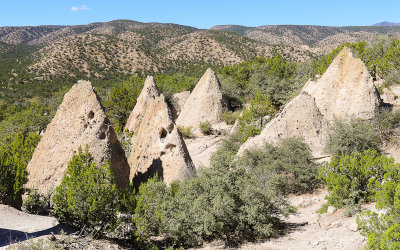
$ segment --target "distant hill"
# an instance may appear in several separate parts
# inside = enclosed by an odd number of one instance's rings
[[[372,26],[400,26],[400,23],[397,23],[385,21],[383,22],[377,23]]]
[[[305,45],[315,49],[315,52],[328,50],[345,42],[370,41],[377,35],[382,35],[393,34],[399,36],[400,34],[400,27],[393,26],[387,26],[383,27],[377,26],[357,26],[337,27],[323,26],[301,25],[268,25],[256,27],[249,27],[234,25],[219,25],[211,28],[211,30],[227,31],[231,31],[268,44],[276,44],[294,46],[301,46]]]
[[[0,65],[0,83],[11,81],[25,82],[59,78],[81,78],[112,79],[117,75],[172,73],[182,71],[191,72],[195,69],[204,69],[210,66],[220,66],[231,65],[258,56],[272,56],[277,50],[285,57],[295,61],[303,61],[326,53],[335,47],[345,42],[371,41],[378,35],[384,35],[391,34],[400,37],[400,26],[337,27],[302,25],[282,25],[251,27],[236,25],[220,25],[207,30],[177,24],[161,23],[145,23],[129,20],[117,20],[109,22],[101,22],[84,25],[60,26],[42,26],[0,27],[0,61],[8,62]]]

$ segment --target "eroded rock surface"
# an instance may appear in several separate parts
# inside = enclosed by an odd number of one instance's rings
[[[176,120],[184,106],[184,105],[189,97],[190,95],[190,91],[182,91],[184,92],[176,93],[172,97],[174,104],[171,111],[172,113],[173,119]]]
[[[269,122],[263,130],[260,135],[248,139],[240,148],[238,153],[239,155],[243,154],[245,150],[255,147],[261,147],[267,143],[276,143],[285,138],[296,137],[302,137],[309,146],[314,155],[318,156],[322,154],[325,145],[327,129],[327,124],[323,116],[316,105],[315,100],[312,96],[307,93],[303,92],[302,93],[290,101],[284,108],[280,114]]]
[[[156,174],[168,184],[174,181],[180,181],[195,175],[195,168],[191,159],[184,141],[177,127],[172,120],[170,110],[162,94],[151,102],[149,102],[141,123],[128,161],[130,166],[130,178],[135,186],[139,186],[141,182],[145,181]]]
[[[315,102],[321,113],[327,120],[331,121],[334,117],[341,118],[345,118],[353,116],[364,119],[371,119],[379,112],[380,100],[379,94],[375,86],[373,79],[364,64],[360,59],[353,57],[350,48],[344,47],[337,57],[333,61],[321,78],[316,81],[308,81],[302,90],[307,92],[315,98]]]
[[[117,186],[124,188],[129,185],[129,168],[125,154],[107,117],[90,82],[86,81],[79,81],[65,95],[62,103],[58,109],[54,118],[48,126],[29,163],[27,169],[29,173],[27,187],[38,189],[39,192],[47,195],[51,194],[61,182],[68,164],[74,153],[78,152],[80,146],[84,151],[87,144],[89,152],[93,155],[95,163],[104,164],[107,159],[114,171]]]
[[[151,101],[155,98],[159,96],[159,92],[153,77],[152,76],[148,76],[145,81],[144,86],[137,100],[136,104],[129,117],[126,124],[124,129],[127,130],[135,135],[137,134],[139,127],[144,115],[146,108]]]
[[[223,113],[228,110],[228,106],[227,102],[223,96],[221,90],[221,86],[219,81],[215,73],[209,68],[202,77],[199,81],[187,100],[176,122],[177,125],[187,127],[198,127],[200,123],[208,121],[212,124],[218,123],[221,119]]]

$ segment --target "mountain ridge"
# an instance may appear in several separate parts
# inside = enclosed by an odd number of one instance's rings
[[[377,36],[389,34],[400,37],[400,27],[392,26],[357,26],[339,27],[304,25],[265,25],[257,27],[249,27],[238,25],[225,25],[215,26],[209,29],[203,29],[172,23],[144,23],[131,20],[121,19],[108,22],[99,22],[83,25],[53,25],[10,27],[0,27],[0,56],[15,48],[20,48],[27,52],[24,55],[26,67],[21,67],[21,57],[2,70],[3,75],[1,82],[16,81],[24,76],[29,75],[31,79],[42,80],[51,79],[59,77],[90,78],[108,78],[115,73],[123,75],[173,73],[190,70],[199,66],[206,68],[212,66],[217,67],[231,65],[259,56],[273,56],[277,51],[284,57],[298,62],[317,57],[346,42],[373,41]],[[26,82],[25,77],[21,81]]]

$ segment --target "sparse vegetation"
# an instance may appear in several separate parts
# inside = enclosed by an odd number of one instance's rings
[[[233,125],[240,116],[240,112],[237,112],[227,111],[222,115],[221,119],[229,125]]]
[[[80,147],[79,152],[73,156],[67,167],[67,170],[61,183],[56,189],[53,199],[55,206],[54,215],[59,221],[76,227],[81,228],[81,233],[85,234],[90,233],[94,236],[98,236],[102,231],[112,228],[116,220],[117,205],[118,199],[117,190],[114,183],[114,176],[108,164],[102,165],[98,165],[93,162],[93,158],[86,148],[84,153]]]
[[[199,125],[199,127],[201,131],[204,135],[210,135],[212,131],[212,129],[211,125],[209,121],[204,121],[206,122],[201,122]]]
[[[3,139],[3,140],[0,144],[0,202],[11,205],[19,209],[22,204],[22,194],[25,192],[24,185],[27,181],[27,165],[32,156],[34,150],[40,139],[40,136],[34,133],[19,132],[21,133],[14,133]]]
[[[354,152],[361,153],[368,149],[375,150],[379,151],[379,147],[380,141],[374,128],[371,122],[367,121],[357,118],[350,118],[348,119],[338,119],[334,120],[331,126],[329,135],[329,139],[325,150],[327,153],[339,155],[348,155]]]
[[[183,138],[188,139],[194,138],[193,137],[193,135],[191,129],[192,131],[192,127],[188,126],[190,127],[179,126],[178,128],[183,137]]]
[[[152,74],[160,91],[170,105],[174,93],[192,89],[207,67],[211,67],[218,73],[224,94],[228,97],[233,110],[223,114],[222,120],[231,125],[238,119],[238,131],[224,138],[219,149],[212,155],[210,168],[201,170],[196,177],[168,186],[156,177],[143,184],[135,191],[132,185],[126,190],[116,190],[113,174],[108,164],[101,166],[95,164],[89,152],[80,150],[71,160],[61,184],[54,195],[55,215],[60,221],[80,228],[82,234],[91,234],[95,237],[113,235],[131,243],[135,248],[178,247],[195,247],[214,240],[223,240],[227,246],[239,247],[242,242],[261,240],[278,234],[283,227],[282,220],[292,209],[285,201],[286,195],[310,192],[322,183],[328,187],[328,201],[318,212],[325,213],[329,205],[346,208],[345,215],[352,216],[359,212],[362,203],[377,201],[376,209],[384,209],[384,214],[365,212],[358,219],[360,232],[368,237],[368,248],[399,249],[399,172],[400,166],[390,158],[379,154],[381,143],[391,141],[400,120],[400,113],[392,112],[384,113],[369,121],[357,119],[333,121],[326,152],[334,155],[329,163],[325,163],[318,169],[307,146],[301,138],[286,139],[275,145],[266,144],[263,148],[246,151],[242,157],[236,156],[240,146],[250,137],[257,135],[272,116],[297,94],[308,79],[324,73],[343,46],[348,46],[365,64],[373,77],[386,79],[386,87],[400,82],[400,41],[394,37],[382,37],[372,42],[345,43],[323,57],[291,45],[272,45],[226,31],[209,31],[168,24],[144,24],[119,21],[111,24],[113,35],[101,34],[102,24],[96,24],[98,34],[92,34],[79,27],[71,27],[77,35],[73,37],[65,37],[46,46],[0,44],[0,201],[20,208],[27,178],[26,167],[40,138],[39,134],[49,124],[67,89],[79,79],[91,80],[122,143],[128,156],[131,138],[123,129],[142,89],[145,75]],[[32,190],[23,205],[25,210],[38,214],[47,213],[48,200]],[[39,241],[31,244],[21,244],[19,248],[52,248],[55,244]],[[326,35],[317,33],[315,37],[307,38],[305,44],[318,47]],[[204,135],[212,133],[211,124],[207,120],[198,126]],[[191,127],[178,127],[184,138],[193,138]],[[284,27],[304,34],[309,31],[309,27]],[[321,27],[323,31],[334,33],[329,27]],[[357,27],[342,28],[357,31]],[[242,28],[237,28],[237,32],[244,32]],[[296,62],[301,57],[305,62]]]
[[[334,155],[329,163],[324,163],[319,170],[318,178],[327,186],[329,194],[327,197],[328,203],[338,208],[356,206],[373,200],[376,192],[376,186],[384,180],[386,174],[394,168],[399,168],[398,164],[395,164],[393,158],[389,158],[372,150],[367,150],[362,153],[356,152],[349,155]]]

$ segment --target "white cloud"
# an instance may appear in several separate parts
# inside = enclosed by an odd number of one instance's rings
[[[73,6],[71,7],[71,11],[75,11],[74,12],[78,11],[89,10],[89,8],[85,5],[81,5],[81,7]]]

